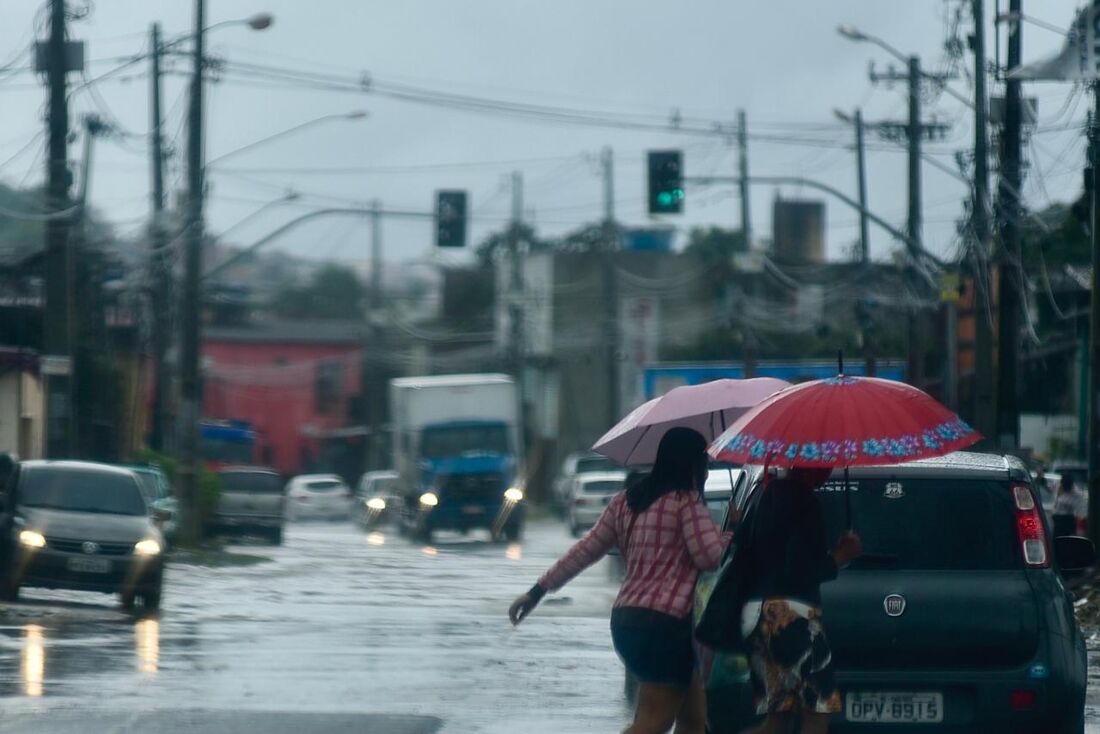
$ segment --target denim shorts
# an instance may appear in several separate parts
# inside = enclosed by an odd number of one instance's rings
[[[621,607],[613,610],[611,618],[611,631],[614,648],[629,672],[641,683],[673,686],[683,688],[689,687],[695,670],[695,660],[691,617],[680,619],[654,610],[635,607]]]

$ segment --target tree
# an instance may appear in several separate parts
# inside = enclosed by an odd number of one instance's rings
[[[527,244],[528,252],[535,252],[544,251],[549,248],[550,243],[539,238],[532,226],[522,223],[509,223],[504,229],[490,234],[478,245],[475,251],[475,255],[480,266],[484,268],[492,268],[498,252],[505,252],[510,249],[514,238],[518,238],[519,242]]]
[[[272,302],[272,310],[280,317],[287,318],[332,320],[339,319],[362,319],[364,312],[366,290],[354,271],[344,266],[329,264],[317,270],[306,284],[286,286],[279,291]]]
[[[690,229],[684,255],[700,262],[713,291],[717,295],[724,293],[735,272],[734,256],[747,250],[744,236],[741,230],[731,230],[718,227],[700,228]]]
[[[1087,226],[1080,220],[1075,212],[1076,207],[1060,203],[1054,203],[1024,220],[1023,245],[1022,257],[1028,272],[1034,272],[1039,266],[1041,254],[1048,267],[1066,264],[1081,265],[1091,262],[1091,245]]]

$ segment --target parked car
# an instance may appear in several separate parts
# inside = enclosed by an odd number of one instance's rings
[[[400,481],[396,471],[387,470],[364,473],[356,487],[353,514],[354,520],[364,528],[373,528],[390,521],[398,515],[400,499]]]
[[[123,607],[130,607],[138,599],[147,610],[159,609],[162,594],[165,540],[150,514],[136,475],[130,470],[103,464],[68,461],[26,461],[16,466],[4,497],[2,518],[3,590],[5,598],[16,599],[22,586],[80,590],[118,594]]]
[[[942,458],[884,467],[852,468],[850,484],[853,526],[863,539],[864,555],[822,588],[824,619],[844,708],[830,727],[831,732],[900,731],[920,730],[1083,733],[1087,670],[1086,649],[1061,572],[1092,565],[1095,553],[1090,541],[1076,537],[1054,538],[1025,466],[1015,458],[959,452]],[[843,484],[839,474],[818,490],[831,546],[847,528]],[[754,504],[765,490],[757,481],[738,503],[741,510]],[[741,719],[714,729],[715,734],[739,731],[753,722]],[[736,696],[723,695],[715,700],[737,702]]]
[[[288,518],[292,521],[307,519],[349,519],[352,505],[352,491],[342,478],[336,475],[324,474],[296,476],[286,485],[287,509]]]
[[[146,502],[169,547],[174,544],[178,530],[178,501],[173,495],[167,475],[158,467],[150,465],[126,465],[122,467],[133,471],[137,478]]]
[[[275,470],[257,467],[224,467],[217,472],[221,482],[221,492],[217,506],[209,522],[211,531],[215,533],[243,535],[252,534],[261,535],[277,545],[282,543],[285,518],[284,480]]]
[[[572,535],[578,536],[585,530],[594,525],[612,497],[624,488],[626,471],[586,473],[576,476],[572,484],[572,493],[568,502],[567,518]]]
[[[577,476],[587,473],[596,472],[617,471],[623,469],[610,459],[601,455],[591,452],[576,452],[568,455],[565,459],[559,474],[554,484],[553,496],[555,502],[562,511],[564,516],[568,511],[570,499],[574,493],[573,483]]]

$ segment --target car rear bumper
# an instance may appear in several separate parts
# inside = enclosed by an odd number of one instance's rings
[[[849,721],[845,697],[845,711],[834,718],[830,732],[871,734],[882,732],[910,732],[933,731],[945,734],[951,732],[995,731],[1007,734],[1057,731],[1064,721],[1073,720],[1074,712],[1069,704],[1075,697],[1064,683],[1050,679],[1035,679],[1029,675],[1029,666],[1019,668],[995,670],[972,670],[961,672],[939,670],[917,671],[865,671],[837,670],[837,682],[844,696],[853,692],[939,692],[943,694],[943,722],[934,724],[879,724]],[[1034,704],[1026,709],[1012,708],[1013,691],[1032,691],[1035,696]]]
[[[19,551],[16,579],[20,586],[78,590],[111,593],[138,591],[160,587],[163,575],[163,555],[150,558],[134,556],[89,556],[78,553],[67,553],[43,549],[33,551],[23,550]],[[86,560],[90,557],[105,560],[110,564],[106,572],[85,572],[72,570],[69,566],[69,559]]]

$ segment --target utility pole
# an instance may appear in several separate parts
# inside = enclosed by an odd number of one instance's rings
[[[1092,260],[1090,323],[1088,406],[1088,473],[1089,477],[1088,532],[1094,543],[1100,541],[1100,296],[1100,204],[1100,82],[1093,82],[1094,108],[1090,130],[1089,162],[1092,176],[1091,197],[1091,229],[1090,233]]]
[[[975,373],[973,385],[975,428],[985,436],[992,438],[997,435],[997,378],[994,362],[996,344],[993,331],[995,308],[988,262],[992,251],[991,238],[988,154],[988,101],[986,87],[986,72],[984,0],[971,0],[974,25],[975,123],[973,200],[971,207],[971,220],[973,228],[973,251],[975,342]]]
[[[917,248],[923,246],[922,231],[921,158],[921,84],[922,80],[919,56],[911,55],[908,60],[909,116],[907,133],[908,141],[908,202],[907,233],[909,237],[909,255],[914,262],[919,255]],[[921,321],[915,308],[909,308],[908,313],[908,349],[908,376],[911,383],[919,387],[923,381],[923,363],[921,347]]]
[[[741,228],[746,250],[751,255],[753,248],[750,191],[751,182],[749,173],[746,112],[739,108],[738,113],[737,134]],[[758,347],[755,326],[749,318],[742,317],[744,348],[743,371],[745,378],[756,377]],[[763,269],[758,273],[752,274],[748,289],[748,298],[756,302],[761,298]]]
[[[527,347],[525,342],[526,310],[524,277],[525,251],[526,244],[523,240],[523,176],[521,171],[513,171],[511,179],[511,221],[509,229],[510,269],[509,297],[510,321],[510,355],[519,395],[520,435],[525,448],[528,444],[528,419],[525,361]]]
[[[203,162],[202,139],[203,111],[203,68],[205,13],[204,0],[195,0],[194,48],[188,124],[188,148],[187,155],[188,195],[186,221],[187,231],[182,316],[180,375],[181,399],[181,429],[179,474],[181,489],[181,535],[185,543],[195,543],[201,536],[201,524],[198,485],[200,467],[199,446],[199,423],[202,407],[202,391],[200,379],[201,341],[201,285],[203,237]]]
[[[47,186],[48,209],[56,214],[45,223],[45,290],[44,345],[47,356],[55,357],[56,369],[47,375],[47,419],[46,454],[53,459],[73,455],[76,441],[73,409],[72,330],[72,254],[70,238],[70,217],[63,213],[71,207],[69,192],[71,180],[67,156],[67,138],[69,130],[66,75],[68,68],[66,54],[64,0],[50,0],[50,34],[45,46],[46,67],[48,90],[48,141]]]
[[[615,221],[614,200],[614,176],[613,153],[611,147],[605,147],[601,154],[601,172],[603,180],[604,200],[603,245],[601,254],[602,284],[604,295],[604,331],[607,393],[606,398],[606,410],[610,426],[620,419],[620,402],[621,382],[619,357],[621,338],[619,318],[619,280],[617,272],[618,229]]]
[[[864,127],[861,109],[856,108],[854,115],[855,140],[857,163],[857,179],[860,210],[860,262],[864,265],[870,264],[869,241],[869,220],[867,214],[868,202],[866,175],[864,135]]]
[[[366,412],[364,445],[365,449],[365,468],[371,470],[383,468],[385,448],[382,418],[386,396],[382,358],[384,353],[381,317],[382,310],[383,256],[382,205],[380,200],[376,199],[371,202],[370,219],[371,228],[370,247],[371,275],[368,308],[368,342],[363,352],[364,368],[362,372],[364,382],[362,390],[364,408]]]
[[[164,219],[165,198],[164,181],[163,120],[161,86],[161,61],[162,51],[160,25],[154,22],[151,29],[151,130],[152,216],[150,270],[150,301],[153,318],[151,335],[155,375],[150,442],[153,449],[163,452],[169,440],[170,426],[167,420],[171,380],[169,376],[166,357],[171,339],[169,311],[168,305],[171,301],[171,279],[168,272],[170,260]]]
[[[1001,164],[998,202],[1000,231],[999,274],[999,346],[996,436],[1001,450],[1018,449],[1019,441],[1018,369],[1021,302],[1021,233],[1020,222],[1022,205],[1019,196],[1022,185],[1021,159],[1022,109],[1021,81],[1010,78],[1006,81],[1004,124],[1001,136]],[[1020,66],[1022,51],[1022,0],[1009,0],[1009,15],[1017,19],[1009,25],[1006,69]],[[981,6],[981,0],[975,0],[976,6]]]

